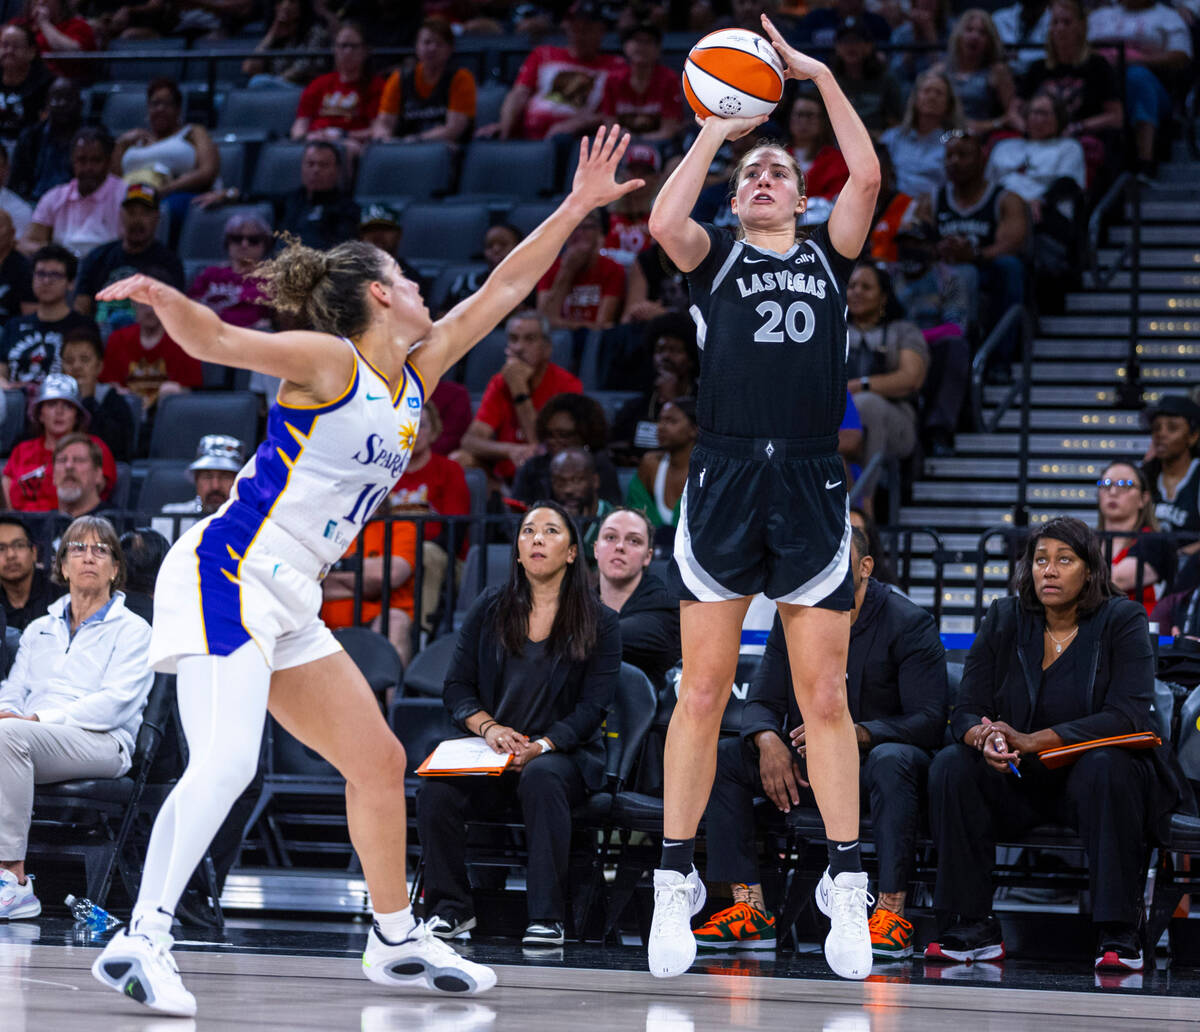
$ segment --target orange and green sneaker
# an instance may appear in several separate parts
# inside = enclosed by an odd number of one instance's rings
[[[693,932],[698,947],[706,949],[751,950],[773,950],[776,946],[775,917],[768,913],[763,913],[746,903],[740,902],[715,914],[700,928]]]
[[[872,954],[876,957],[895,960],[910,957],[913,951],[914,926],[901,916],[878,906],[868,923],[871,939]]]

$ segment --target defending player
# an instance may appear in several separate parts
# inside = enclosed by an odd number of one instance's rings
[[[820,92],[851,174],[827,222],[798,242],[796,218],[806,207],[803,177],[785,147],[760,144],[745,154],[734,172],[732,208],[741,225],[740,239],[689,217],[718,147],[760,125],[766,118],[707,118],[694,145],[656,198],[649,230],[687,277],[702,359],[697,409],[700,435],[692,456],[675,543],[672,577],[681,598],[683,672],[666,742],[664,839],[660,869],[655,872],[655,909],[649,944],[650,971],[661,978],[685,972],[696,956],[689,918],[704,905],[705,888],[692,864],[694,837],[713,782],[720,721],[735,675],[742,624],[752,596],[762,591],[779,605],[805,728],[808,774],[826,826],[830,864],[817,889],[817,903],[832,921],[824,952],[833,971],[846,978],[866,978],[872,961],[866,911],[871,902],[859,856],[858,745],[847,707],[845,677],[852,599],[849,559],[850,528],[844,470],[836,449],[846,390],[845,284],[869,232],[881,175],[870,137],[827,67],[787,45],[765,15],[762,22],[793,79],[811,80]]]
[[[368,244],[346,242],[324,253],[293,244],[263,270],[278,308],[302,312],[319,332],[264,333],[233,327],[170,287],[139,274],[100,292],[99,300],[133,299],[153,306],[171,336],[198,359],[264,372],[284,381],[268,418],[267,438],[238,476],[227,505],[183,535],[166,557],[157,582],[151,661],[157,671],[177,672],[179,708],[190,750],[189,765],[157,817],[129,930],[118,934],[93,964],[93,974],[103,983],[158,1011],[190,1017],[197,1008],[170,955],[173,910],[187,881],[234,801],[254,776],[267,709],[285,729],[331,762],[345,776],[348,825],[376,911],[362,962],[366,976],[380,983],[458,993],[482,992],[496,983],[492,970],[462,958],[411,917],[405,869],[404,751],[386,723],[364,678],[319,618],[322,575],[338,560],[403,472],[416,436],[427,384],[431,386],[530,292],[583,216],[640,185],[640,179],[617,186],[613,177],[629,139],[616,127],[584,142],[571,194],[551,216],[499,265],[480,291],[433,324],[416,286],[387,254]]]

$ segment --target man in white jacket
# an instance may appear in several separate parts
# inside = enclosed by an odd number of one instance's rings
[[[36,785],[84,777],[115,778],[127,773],[153,677],[147,658],[151,626],[124,606],[125,564],[113,525],[101,517],[87,516],[74,520],[63,535],[52,566],[53,577],[66,585],[68,592],[25,629],[14,664],[0,687],[0,919],[36,917],[42,910],[24,865]]]

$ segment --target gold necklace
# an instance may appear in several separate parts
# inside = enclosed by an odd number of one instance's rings
[[[1061,641],[1057,639],[1047,625],[1046,633],[1055,644],[1055,648],[1056,654],[1061,654],[1063,650],[1064,645],[1069,643],[1078,632],[1078,625]]]

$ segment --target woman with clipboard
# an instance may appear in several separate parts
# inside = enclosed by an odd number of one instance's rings
[[[519,809],[524,821],[529,858],[527,872],[528,923],[522,944],[551,947],[562,943],[572,809],[602,785],[604,769],[603,721],[614,697],[622,657],[617,615],[600,604],[589,584],[578,528],[561,505],[537,501],[522,519],[514,542],[510,575],[505,585],[485,591],[467,613],[446,679],[443,698],[452,720],[467,732],[482,738],[495,753],[512,755],[506,773],[498,777],[425,777],[417,797],[418,827],[427,869],[424,891],[426,924],[441,939],[466,939],[476,923],[465,858],[465,822],[471,814],[492,814]]]

